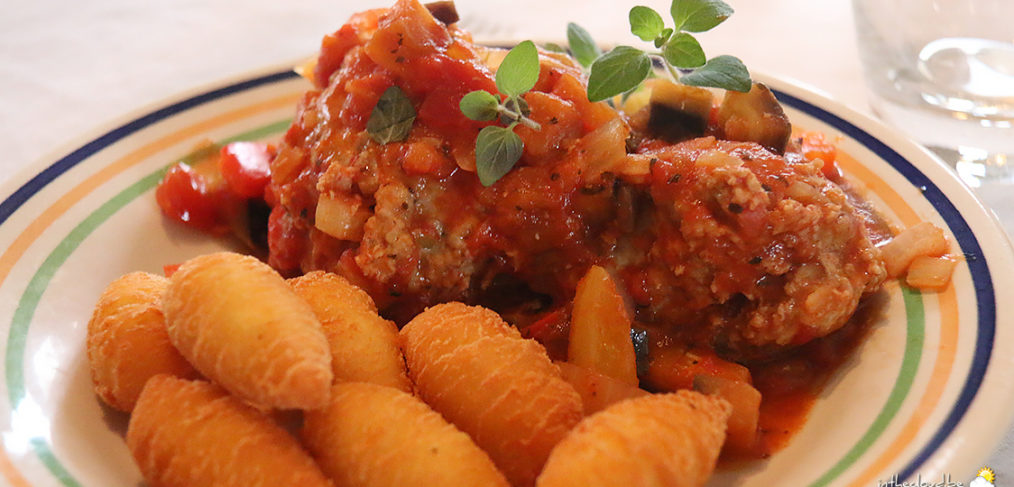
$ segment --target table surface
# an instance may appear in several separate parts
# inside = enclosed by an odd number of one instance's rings
[[[296,2],[249,0],[242,2],[191,0],[140,2],[133,0],[38,0],[30,2],[8,2],[0,19],[0,137],[5,155],[0,160],[0,183],[85,136],[133,112],[182,91],[211,84],[266,67],[293,62],[314,53],[323,34],[334,31],[353,11],[388,5],[390,0],[303,0]],[[849,0],[726,0],[738,11],[724,25],[699,37],[709,55],[729,53],[739,56],[750,69],[803,83],[863,113],[871,115],[855,41]],[[561,40],[567,20],[582,24],[602,43],[639,43],[627,30],[626,17],[631,3],[608,0],[565,1],[529,0],[457,0],[463,24],[480,40],[506,40],[510,39]],[[1001,484],[1014,477],[1014,433],[1012,429],[987,465],[995,469]],[[1007,204],[1011,195],[983,195],[1001,218],[1009,234],[1014,230],[1014,205]],[[641,3],[666,13],[669,2],[653,0]]]

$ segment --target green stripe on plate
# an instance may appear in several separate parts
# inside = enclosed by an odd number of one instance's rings
[[[904,300],[907,320],[907,330],[905,348],[898,376],[885,404],[865,433],[841,459],[818,479],[809,485],[811,487],[822,487],[834,480],[867,452],[891,422],[901,407],[911,388],[920,362],[925,334],[925,314],[921,293],[906,286],[900,286]]]
[[[11,410],[15,412],[26,397],[24,378],[24,362],[25,346],[30,325],[42,296],[56,272],[87,237],[110,217],[139,196],[153,189],[161,179],[168,166],[150,173],[128,187],[103,204],[77,225],[56,247],[47,257],[30,281],[20,299],[12,320],[5,353],[5,372]],[[42,463],[59,482],[67,487],[82,487],[59,461],[52,452],[47,438],[37,436],[30,439],[31,446]],[[218,144],[242,140],[255,140],[283,132],[291,123],[291,118],[272,123],[225,139]],[[193,161],[202,150],[198,150],[181,158],[183,162]]]

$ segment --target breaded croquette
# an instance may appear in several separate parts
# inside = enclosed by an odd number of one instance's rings
[[[229,395],[219,387],[203,381],[189,381],[161,374],[149,380],[142,392],[131,418],[126,435],[128,447],[150,487],[273,487],[282,486],[323,487],[332,485],[309,455],[290,434],[274,423],[263,413]]]
[[[582,417],[581,399],[573,388],[560,377],[559,371],[549,359],[544,348],[535,341],[524,339],[495,313],[487,309],[452,303],[431,307],[407,324],[401,331],[402,343],[410,375],[421,398],[446,418],[471,436],[489,455],[514,486],[531,486],[552,449]]]
[[[678,487],[694,487],[704,485],[714,469],[725,436],[726,422],[730,412],[729,404],[721,399],[691,391],[683,390],[670,394],[658,394],[621,401],[585,419],[553,450],[536,484],[540,487],[575,486],[592,487],[665,486]]]
[[[329,347],[320,324],[309,305],[297,296],[279,274],[258,259],[233,253],[221,252],[197,257],[183,264],[172,276],[163,303],[170,338],[179,351],[205,376],[237,396],[261,407],[310,409],[326,405],[333,377]]]
[[[418,398],[393,388],[369,383],[345,382],[333,386],[330,405],[323,409],[307,412],[302,432],[303,441],[325,473],[341,487],[465,486],[486,487],[507,487],[508,483],[487,455],[465,434],[452,425]]]
[[[97,395],[109,406],[127,412],[131,411],[145,383],[150,377],[160,374],[169,374],[186,378],[195,378],[199,375],[170,342],[161,305],[162,294],[168,285],[168,280],[160,276],[141,272],[135,272],[123,276],[109,284],[97,303],[87,329],[87,349],[92,379]]]
[[[398,345],[398,331],[395,324],[379,316],[375,304],[368,294],[336,274],[315,271],[288,281],[296,294],[309,304],[320,321],[329,344],[332,357],[332,367],[336,382],[366,382],[393,387],[407,392],[411,392],[411,384],[406,374],[404,360]]]

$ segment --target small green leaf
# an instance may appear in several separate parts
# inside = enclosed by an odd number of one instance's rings
[[[734,12],[732,8],[721,0],[673,0],[670,11],[675,24],[675,29],[691,32],[703,32],[713,28],[727,19]]]
[[[669,64],[679,68],[693,68],[701,66],[705,64],[707,60],[704,52],[698,41],[690,34],[684,32],[680,32],[673,36],[663,47],[662,52],[665,59]]]
[[[562,46],[556,43],[551,42],[547,42],[543,44],[543,48],[549,51],[559,53],[567,53],[567,50]]]
[[[599,58],[592,64],[588,84],[588,100],[593,101],[601,101],[634,88],[649,75],[651,68],[651,62],[647,54],[635,48],[628,46],[618,46]]]
[[[567,37],[570,48],[576,59],[583,67],[588,68],[602,53],[600,47],[596,44],[591,36],[586,30],[572,22],[567,25]]]
[[[518,96],[532,89],[538,80],[540,68],[537,50],[534,43],[530,39],[520,43],[510,50],[503,60],[496,72],[495,80],[498,91],[509,97]]]
[[[745,65],[739,59],[732,56],[724,55],[712,58],[705,64],[692,72],[681,77],[679,81],[684,84],[696,86],[722,88],[728,90],[747,92],[751,89],[752,83],[749,73]]]
[[[667,42],[674,31],[672,28],[664,28],[654,41],[655,48],[659,48]]]
[[[374,107],[366,126],[367,132],[373,140],[380,144],[404,140],[408,135],[417,116],[412,102],[398,86],[391,86],[385,90]]]
[[[477,90],[469,93],[464,96],[459,103],[459,108],[464,115],[470,119],[478,121],[487,121],[495,119],[497,115],[497,108],[499,104],[499,100],[492,94],[483,90]]]
[[[632,33],[644,41],[652,41],[660,35],[664,27],[663,18],[654,10],[645,6],[635,6],[629,12],[629,20]]]
[[[476,140],[476,168],[481,184],[488,187],[493,184],[509,172],[520,158],[523,150],[523,143],[519,136],[510,127],[488,126],[480,131]]]

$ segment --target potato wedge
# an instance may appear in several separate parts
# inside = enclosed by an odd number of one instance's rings
[[[631,329],[631,320],[623,299],[611,277],[605,269],[599,266],[592,266],[578,284],[574,300],[570,330],[568,352],[568,362],[593,370],[628,384],[637,386],[638,382],[635,351],[630,335]]]

